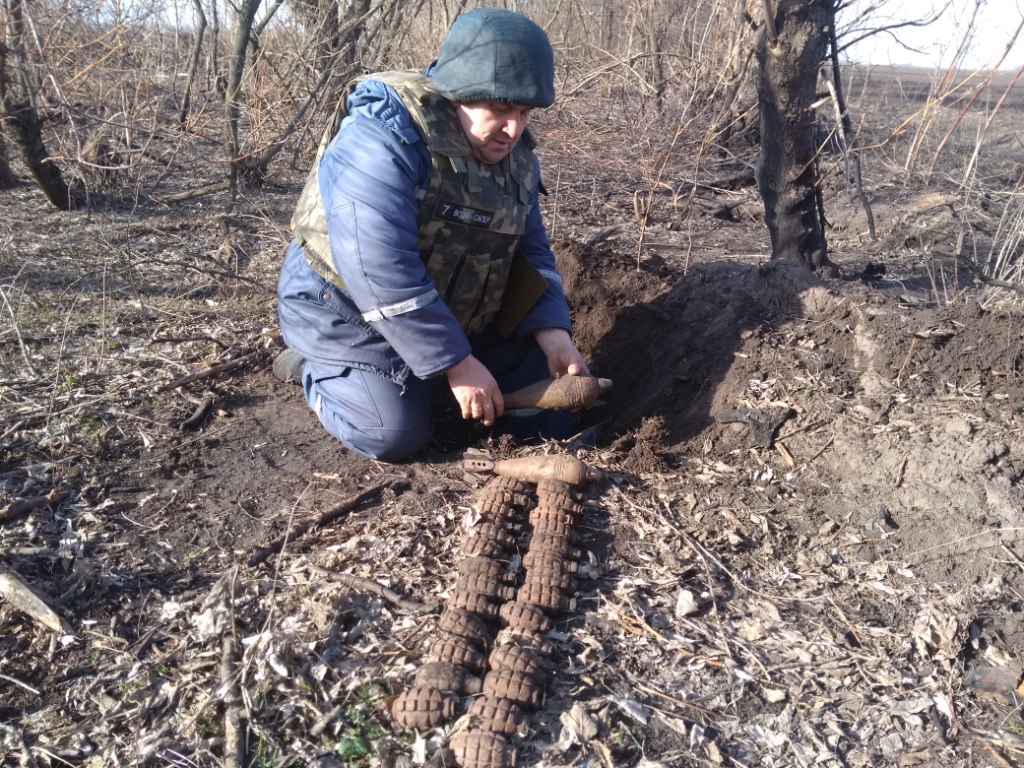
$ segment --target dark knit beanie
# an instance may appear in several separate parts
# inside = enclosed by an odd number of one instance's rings
[[[457,18],[446,36],[430,73],[442,94],[450,100],[460,102],[495,100],[530,107],[549,107],[555,101],[553,52],[546,34],[539,26],[522,14],[499,8],[487,7],[468,11]]]

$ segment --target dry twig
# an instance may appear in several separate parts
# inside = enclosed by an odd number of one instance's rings
[[[211,366],[205,370],[179,378],[157,388],[156,393],[168,391],[198,380],[214,377],[239,367],[253,359],[257,359],[265,355],[265,350],[257,350],[224,363]]]
[[[235,639],[233,635],[233,626],[226,629],[222,641],[220,672],[221,683],[224,694],[224,751],[223,764],[224,768],[241,768],[245,764],[244,755],[244,731],[241,714],[241,699],[237,686],[237,677],[235,670],[237,652]]]
[[[0,510],[0,524],[11,522],[44,505],[54,506],[68,497],[68,492],[60,492],[54,489],[45,495],[16,500]]]
[[[321,527],[370,502],[375,501],[389,488],[396,493],[401,493],[410,487],[408,481],[402,480],[396,480],[377,485],[361,493],[355,497],[344,501],[327,510],[316,519],[303,522],[280,537],[269,545],[257,549],[250,557],[247,564],[252,567],[259,565],[272,555],[281,551],[288,540],[299,538],[315,527]]]
[[[0,567],[0,595],[17,610],[27,615],[46,628],[59,633],[70,634],[70,630],[63,619],[13,573]]]
[[[375,594],[403,610],[417,614],[427,614],[439,612],[440,606],[435,603],[425,603],[406,597],[376,581],[351,574],[329,570],[315,565],[310,565],[312,571],[331,580],[357,589]]]

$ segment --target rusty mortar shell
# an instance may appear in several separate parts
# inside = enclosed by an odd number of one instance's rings
[[[491,671],[506,669],[532,677],[540,682],[543,671],[541,659],[537,653],[529,647],[515,644],[505,644],[494,648],[488,658]]]
[[[463,768],[514,768],[517,757],[517,750],[500,734],[488,731],[465,730],[458,733],[451,740],[450,747],[455,756],[457,765]]]
[[[480,678],[471,674],[467,668],[453,663],[432,661],[424,664],[418,669],[414,678],[415,686],[434,688],[444,691],[450,691],[460,694],[473,694],[481,692],[482,682]]]
[[[528,551],[522,557],[522,565],[526,570],[527,574],[537,571],[558,571],[564,573],[576,573],[580,568],[580,564],[572,560],[566,559],[553,550],[541,548],[530,547]]]
[[[559,589],[528,579],[517,592],[517,601],[533,604],[543,610],[555,613],[575,610],[576,604],[575,599],[568,597]]]
[[[475,672],[483,672],[487,666],[487,658],[480,649],[467,639],[448,633],[443,633],[431,646],[428,654],[431,660],[462,666]]]
[[[514,574],[507,570],[507,562],[500,559],[478,556],[469,556],[461,559],[457,568],[459,575],[478,575],[508,583],[514,581]]]
[[[473,699],[468,711],[468,715],[475,720],[474,724],[484,731],[494,732],[509,736],[520,736],[525,735],[527,728],[527,718],[522,709],[514,702],[509,699],[485,695],[481,695]]]
[[[488,647],[493,639],[493,635],[482,618],[469,610],[448,605],[439,616],[438,626],[440,630],[467,640],[479,648],[483,649]]]
[[[554,567],[546,570],[532,569],[527,571],[525,584],[538,584],[544,587],[555,589],[565,593],[574,593],[578,585],[575,577],[557,565]]]
[[[544,479],[554,479],[573,485],[579,485],[600,480],[602,476],[601,471],[589,467],[583,462],[571,456],[530,456],[496,461],[475,457],[464,459],[464,467],[471,472],[492,472],[497,475],[509,477],[528,482],[536,483]]]
[[[461,608],[476,614],[487,620],[494,620],[498,614],[498,605],[485,595],[478,592],[474,592],[462,589],[454,589],[445,605],[455,608]]]
[[[483,680],[483,693],[487,695],[510,699],[522,707],[529,709],[536,709],[541,703],[543,691],[539,683],[531,676],[506,669],[488,671]]]
[[[438,688],[418,686],[403,691],[394,701],[391,707],[392,718],[399,726],[425,730],[437,727],[455,719],[456,711],[456,699],[446,695]]]
[[[551,629],[551,619],[537,606],[517,599],[516,601],[508,602],[502,605],[499,611],[499,616],[503,623],[514,630],[544,633]]]
[[[576,410],[588,407],[612,388],[612,380],[584,375],[568,375],[543,380],[503,395],[505,409],[522,408],[561,409]]]
[[[578,568],[578,560],[582,557],[583,553],[579,548],[573,547],[568,539],[563,536],[557,536],[541,531],[534,530],[527,540],[529,551],[538,553],[537,556],[544,558],[551,556],[560,558],[565,561],[567,569],[574,573]]]
[[[487,574],[476,573],[460,574],[453,588],[455,592],[475,593],[483,596],[489,600],[496,600],[503,601],[512,599],[515,595],[515,588]]]

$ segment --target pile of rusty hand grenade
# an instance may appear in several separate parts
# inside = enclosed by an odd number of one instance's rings
[[[438,622],[440,633],[428,650],[427,661],[418,668],[413,685],[394,700],[391,713],[397,725],[430,730],[458,719],[463,697],[471,696],[464,728],[457,728],[449,743],[450,755],[462,768],[513,768],[517,757],[516,739],[526,734],[526,713],[541,706],[544,690],[543,670],[550,666],[551,642],[544,636],[552,626],[552,617],[575,610],[576,571],[581,552],[573,546],[577,538],[573,527],[583,510],[574,487],[599,478],[601,474],[571,456],[543,456],[494,462],[467,457],[466,469],[495,473],[475,496],[461,545],[464,556],[458,566],[458,578]],[[521,568],[512,570],[521,551]]]

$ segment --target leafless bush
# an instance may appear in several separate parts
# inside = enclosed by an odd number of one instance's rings
[[[1018,304],[1024,297],[1024,194],[1020,190],[1008,195],[988,252],[980,265],[988,282],[980,301],[984,307],[1014,296]]]

